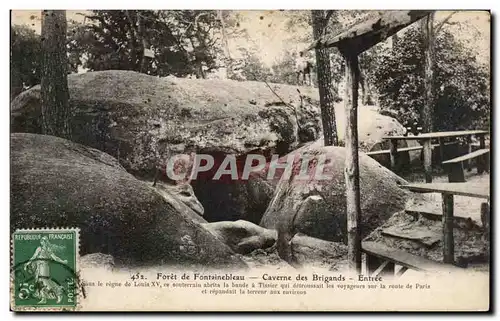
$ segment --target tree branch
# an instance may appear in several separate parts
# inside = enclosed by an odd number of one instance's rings
[[[458,12],[459,11],[454,11],[450,14],[443,20],[434,27],[435,33],[436,34],[438,33],[445,23],[452,24],[448,22],[454,14]]]
[[[334,10],[328,10],[325,18],[324,19],[324,24],[326,25],[333,14],[334,12]]]

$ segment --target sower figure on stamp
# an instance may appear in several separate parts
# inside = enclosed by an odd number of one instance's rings
[[[307,59],[309,58],[305,57],[303,52],[299,52],[299,56],[296,59],[295,66],[297,78],[297,81],[299,85],[303,85],[305,84],[309,86],[313,85],[312,84],[311,79],[312,63]],[[301,78],[302,75],[302,80]]]
[[[52,260],[63,264],[67,264],[67,261],[60,258],[54,253],[54,249],[58,246],[50,243],[45,235],[40,239],[40,246],[35,251],[33,255],[24,266],[25,271],[29,266],[33,266],[36,284],[41,288],[37,291],[40,299],[39,303],[46,303],[47,299],[56,298],[58,303],[62,301],[63,288],[51,279],[50,274],[50,260]]]

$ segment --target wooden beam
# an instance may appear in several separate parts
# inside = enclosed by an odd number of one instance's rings
[[[409,269],[420,271],[437,272],[451,271],[455,272],[464,271],[464,269],[451,265],[447,265],[440,262],[433,261],[421,256],[414,255],[399,249],[387,246],[381,243],[370,241],[364,241],[362,245],[363,251],[368,256],[368,264],[371,257],[376,257],[382,260],[389,260],[394,263],[405,267]],[[364,272],[368,274],[368,270]]]
[[[407,189],[413,192],[422,193],[445,193],[464,196],[488,199],[490,198],[490,189],[489,182],[479,184],[463,183],[442,183],[420,184],[414,184],[402,185],[399,187]]]
[[[469,130],[465,131],[454,131],[438,132],[426,133],[420,134],[416,136],[385,136],[381,139],[392,139],[413,140],[432,139],[437,138],[458,137],[462,136],[464,137],[470,135],[475,135],[477,136],[489,134],[489,131],[479,130]]]
[[[380,42],[383,41],[407,26],[433,12],[429,10],[402,10],[400,11],[384,11],[373,15],[364,21],[353,26],[347,30],[329,38],[323,37],[313,42],[305,51],[308,51],[316,48],[341,47],[348,47],[351,51],[359,54]]]
[[[453,194],[442,193],[442,200],[443,218],[442,222],[443,226],[443,262],[445,263],[454,264],[454,243],[453,226],[454,204],[454,199]]]
[[[453,158],[443,162],[443,164],[449,164],[456,163],[460,163],[474,158],[478,158],[486,154],[489,154],[491,150],[487,149],[480,149],[468,154]]]
[[[361,213],[360,198],[359,175],[358,133],[357,118],[359,75],[358,57],[356,53],[348,51],[341,51],[346,61],[346,84],[344,98],[345,113],[346,117],[345,130],[345,147],[346,151],[345,166],[346,201],[347,223],[348,247],[348,254],[349,268],[357,273],[361,273],[361,244],[360,221]]]
[[[424,148],[421,146],[414,146],[410,147],[406,147],[397,149],[397,153],[421,150]],[[367,152],[365,154],[369,156],[386,154],[390,154],[390,149],[388,150],[379,150]],[[448,142],[444,143],[445,146],[454,145],[458,144],[458,141],[454,141],[452,142]],[[439,144],[433,144],[431,145],[432,149],[433,149],[440,146]]]
[[[398,270],[397,271],[395,270],[394,276],[397,277],[399,277],[403,275],[408,269],[406,266],[400,266],[402,267]]]
[[[381,265],[372,273],[371,274],[372,277],[376,277],[382,275],[386,275],[394,276],[395,274],[395,267],[394,263],[388,260],[384,260]]]
[[[410,147],[406,147],[398,149],[397,148],[397,153],[404,152],[413,151],[422,150],[423,147],[421,146],[414,146]],[[378,150],[364,153],[367,155],[370,156],[378,155],[389,154],[391,153],[390,149],[388,150]]]

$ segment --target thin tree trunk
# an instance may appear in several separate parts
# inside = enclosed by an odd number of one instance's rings
[[[126,15],[128,19],[130,26],[130,30],[129,34],[130,36],[130,40],[128,43],[131,49],[130,54],[130,59],[134,67],[134,70],[138,70],[136,69],[137,63],[137,54],[136,41],[137,43],[136,37],[137,39],[136,32],[136,27],[135,23],[130,14],[130,10],[125,10]]]
[[[200,79],[205,79],[206,77],[203,69],[203,65],[202,62],[196,61],[197,74],[197,78]]]
[[[138,32],[139,36],[141,40],[142,48],[142,56],[140,66],[140,73],[146,72],[147,70],[147,62],[148,64],[147,58],[145,55],[145,50],[150,48],[147,40],[147,36],[145,33],[144,20],[138,10],[137,12]]]
[[[434,31],[433,29],[434,13],[428,14],[428,16],[421,20],[422,33],[424,38],[424,86],[425,90],[423,107],[421,113],[423,132],[433,132],[433,122],[435,101],[434,88],[434,77],[433,73],[434,65]]]
[[[338,138],[336,126],[334,103],[335,96],[333,90],[331,72],[329,55],[326,49],[316,49],[316,58],[317,78],[320,100],[320,104],[322,119],[323,130],[325,146],[338,145]],[[322,36],[326,21],[324,11],[322,10],[312,10],[311,12],[314,38],[317,39]]]
[[[71,112],[69,104],[69,94],[67,80],[68,61],[66,49],[66,34],[67,28],[66,15],[66,11],[62,10],[42,10],[42,16],[41,33],[42,45],[41,85],[42,121],[42,133],[69,139],[71,139],[71,129],[70,124],[71,116]]]

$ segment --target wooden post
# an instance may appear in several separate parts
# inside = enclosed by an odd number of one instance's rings
[[[483,240],[487,242],[491,241],[490,240],[490,211],[489,204],[486,202],[482,203],[481,204],[480,210],[481,216],[481,221],[484,233],[483,234]]]
[[[431,183],[432,181],[432,148],[431,139],[425,139],[423,143],[424,166],[425,177],[426,183]]]
[[[441,163],[441,162],[445,161],[445,157],[444,150],[445,146],[443,137],[438,139],[439,143],[439,152],[440,158],[439,162]]]
[[[443,217],[442,221],[443,227],[443,259],[444,263],[454,264],[454,239],[453,232],[454,218],[453,220],[454,212],[454,203],[453,194],[442,193],[442,203]]]
[[[472,137],[473,136],[469,135],[465,138],[467,138],[467,148],[469,155],[472,151]],[[466,163],[467,170],[469,173],[472,169],[472,164],[471,160],[467,160]]]
[[[397,143],[397,139],[391,139],[389,140],[390,144],[390,161],[391,169],[393,172],[397,172],[398,160]]]
[[[460,163],[448,164],[448,174],[449,182],[465,182],[464,170],[463,167],[462,162],[458,162]]]
[[[356,271],[359,275],[361,272],[361,241],[360,224],[361,210],[360,203],[359,170],[358,138],[357,119],[358,93],[359,77],[358,54],[344,49],[342,53],[346,62],[346,83],[344,101],[346,119],[345,138],[345,148],[346,152],[345,165],[346,201],[347,225],[348,247],[348,257],[349,267],[351,271]]]
[[[482,155],[477,158],[477,166],[478,174],[482,174],[484,172],[486,163],[486,157],[488,157],[488,154],[484,154],[486,155]],[[483,134],[478,136],[480,143],[480,149],[485,149],[485,135]]]

